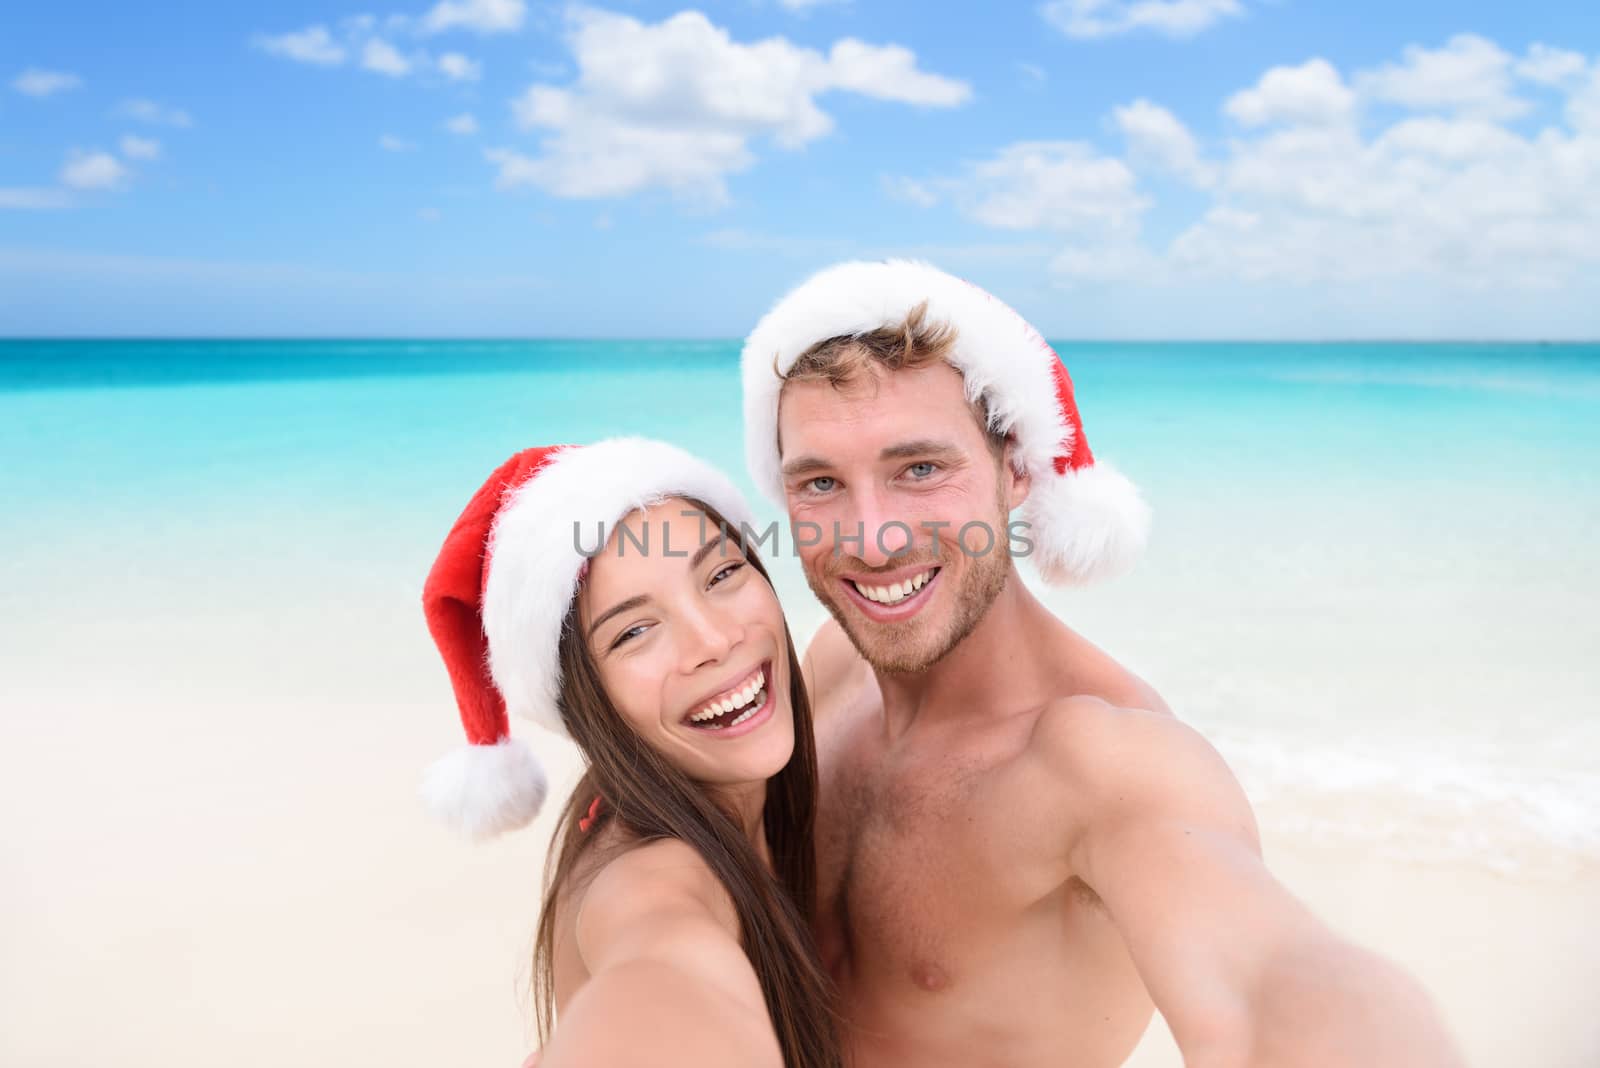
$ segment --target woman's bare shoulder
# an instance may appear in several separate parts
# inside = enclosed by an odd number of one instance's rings
[[[739,924],[730,897],[707,863],[692,847],[678,839],[659,839],[634,844],[605,858],[572,899],[574,922],[582,941],[601,932],[636,928],[642,925],[680,921],[715,923],[737,939]]]

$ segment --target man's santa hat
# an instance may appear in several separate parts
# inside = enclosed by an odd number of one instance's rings
[[[713,507],[735,526],[752,522],[742,494],[723,473],[673,445],[639,438],[617,438],[586,446],[555,446],[523,450],[502,464],[473,496],[448,535],[423,588],[423,610],[450,677],[468,744],[430,767],[422,787],[426,802],[444,821],[473,836],[486,836],[528,824],[537,814],[548,789],[543,769],[528,744],[510,737],[509,718],[514,714],[565,737],[560,705],[561,679],[558,651],[563,625],[596,544],[598,523],[607,533],[624,517],[673,497],[695,498]]]
[[[900,325],[919,304],[927,304],[926,322],[949,324],[957,333],[947,360],[962,374],[968,399],[984,404],[992,430],[1013,435],[1015,467],[1031,477],[1031,489],[1022,510],[1035,563],[1050,583],[1085,582],[1123,572],[1134,564],[1148,535],[1149,511],[1131,482],[1094,456],[1084,434],[1069,375],[1056,353],[1018,313],[980,288],[921,262],[846,262],[820,272],[783,298],[760,322],[745,342],[742,358],[747,462],[756,484],[780,503],[784,498],[777,430],[782,380],[802,354],[820,342]]]

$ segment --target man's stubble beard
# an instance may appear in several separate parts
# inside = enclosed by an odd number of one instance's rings
[[[958,545],[955,551],[965,563],[954,599],[954,613],[943,633],[928,636],[918,642],[916,636],[929,625],[918,616],[899,622],[883,624],[852,620],[838,600],[848,595],[839,589],[838,569],[830,568],[828,574],[817,577],[805,569],[807,583],[850,640],[859,654],[877,671],[895,674],[910,674],[924,671],[940,661],[972,633],[1005,587],[1010,569],[1008,543],[1000,539],[1009,533],[1005,521],[1008,514],[1001,503],[1002,521],[991,528],[995,533],[989,552],[975,556],[964,553]],[[948,574],[947,557],[926,559],[927,564],[941,568],[937,581],[942,582]],[[896,563],[896,570],[913,561],[909,556]],[[865,634],[857,632],[857,625],[868,629]]]

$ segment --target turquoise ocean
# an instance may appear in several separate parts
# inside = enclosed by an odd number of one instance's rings
[[[1139,483],[1156,514],[1150,550],[1134,575],[1093,589],[1044,592],[1058,614],[1147,678],[1230,759],[1267,825],[1416,857],[1442,855],[1520,871],[1600,863],[1600,345],[1432,344],[1162,344],[1061,342],[1093,448]],[[106,744],[80,707],[170,709],[170,721],[143,711],[142,740],[223,749],[248,770],[250,733],[270,729],[273,703],[340,700],[350,709],[350,733],[383,745],[385,691],[434,674],[415,601],[437,545],[469,494],[501,459],[524,446],[636,433],[669,439],[720,464],[755,496],[744,469],[735,341],[44,341],[0,340],[0,704],[0,752],[70,763],[74,747]],[[791,560],[774,562],[791,627],[802,642],[823,617]]]

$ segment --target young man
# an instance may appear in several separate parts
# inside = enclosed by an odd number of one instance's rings
[[[1334,936],[1266,872],[1250,807],[1226,765],[1201,737],[1175,719],[1152,688],[1047,611],[1019,579],[1012,555],[1030,555],[1049,581],[1083,581],[1130,565],[1142,543],[1148,514],[1130,483],[1093,458],[1060,360],[1017,314],[979,289],[920,263],[849,263],[824,271],[777,304],[746,341],[743,367],[748,458],[757,483],[786,503],[809,584],[833,616],[806,652],[820,763],[818,940],[839,986],[856,1068],[906,1065],[1107,1068],[1123,1063],[1159,1007],[1192,1068],[1207,1066],[1433,1066],[1459,1063],[1427,997],[1397,969]]]

